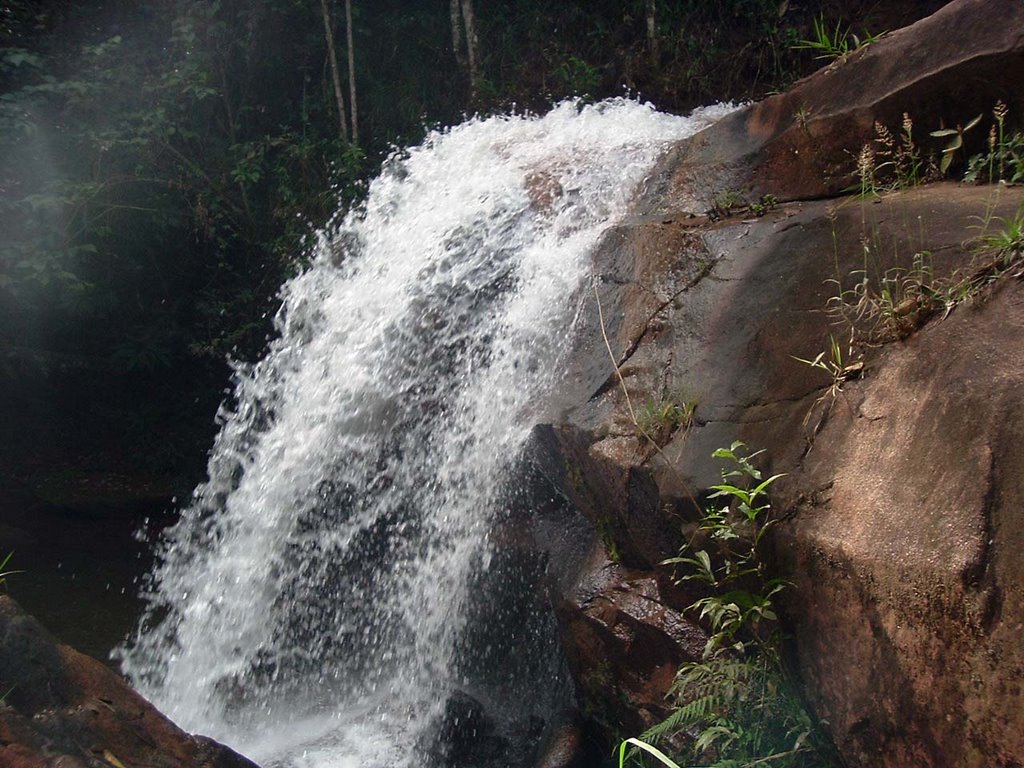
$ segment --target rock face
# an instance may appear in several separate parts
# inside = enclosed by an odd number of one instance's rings
[[[595,300],[586,319],[570,382],[584,395],[564,423],[537,434],[549,482],[567,503],[587,516],[595,550],[558,589],[563,636],[584,706],[600,721],[633,734],[661,717],[674,666],[698,653],[704,641],[682,611],[693,598],[674,589],[660,560],[675,551],[701,497],[719,475],[710,452],[737,439],[766,450],[767,470],[789,474],[774,486],[774,508],[786,517],[774,540],[779,567],[796,581],[784,610],[804,691],[850,766],[1024,766],[1024,519],[1024,461],[1018,448],[1024,431],[1024,288],[1016,270],[973,290],[968,302],[949,292],[936,305],[907,301],[919,286],[949,287],[953,275],[981,274],[992,255],[979,247],[979,237],[1002,230],[1024,200],[1019,188],[933,184],[869,199],[816,197],[837,192],[871,126],[910,112],[922,136],[939,125],[965,122],[1003,98],[1019,123],[1024,116],[1019,88],[1024,60],[1024,5],[1006,0],[961,0],[798,84],[792,91],[739,112],[670,152],[640,201],[636,218],[611,233],[594,258],[603,328]],[[659,451],[638,436],[629,412],[674,399],[697,401],[693,424],[659,436]],[[713,196],[726,189],[774,193],[782,203],[765,215],[704,216]],[[877,292],[885,279],[898,297],[873,318],[858,311],[858,291],[865,281]],[[828,353],[831,335],[839,342],[847,372],[836,377],[795,360]],[[798,104],[809,108],[805,126],[793,122]],[[848,345],[853,327],[868,344]]]
[[[0,765],[10,768],[95,768],[150,766],[154,768],[256,768],[255,764],[213,740],[187,734],[170,722],[104,665],[55,641],[37,621],[22,612],[13,601],[0,595],[0,685],[5,693],[0,712]]]
[[[1016,279],[1000,285],[985,306],[964,311],[926,328],[901,348],[884,351],[867,379],[847,388],[833,418],[824,425],[792,484],[805,492],[789,502],[796,515],[780,544],[800,588],[792,609],[807,688],[856,764],[868,764],[880,753],[889,765],[1019,765],[1024,753],[1024,650],[1019,635],[1024,621],[1024,498],[1024,459],[1019,449],[1024,433],[1024,350],[1020,341],[1024,323],[1024,292]]]
[[[715,195],[727,190],[773,194],[781,200],[817,198],[841,192],[852,184],[853,160],[865,142],[874,138],[874,121],[898,130],[905,112],[911,116],[921,137],[932,131],[966,124],[976,115],[988,112],[999,98],[1020,116],[1024,97],[1019,85],[1024,79],[1024,7],[1013,0],[957,0],[916,24],[897,30],[833,63],[785,91],[726,118],[708,132],[680,146],[664,161],[660,194],[648,199],[648,206],[674,208],[681,202],[699,212],[710,208]],[[986,138],[985,131],[976,129],[965,136],[969,151],[982,151]]]
[[[573,640],[567,649],[569,664],[578,671],[578,681],[591,715],[606,723],[615,723],[635,734],[668,717],[671,711],[664,698],[682,661],[700,659],[706,640],[704,633],[684,617],[679,609],[684,603],[669,579],[645,572],[630,571],[604,559],[591,564],[587,577],[557,608],[566,633]]]

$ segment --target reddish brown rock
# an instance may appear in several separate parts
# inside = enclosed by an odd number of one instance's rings
[[[681,614],[684,598],[665,580],[647,572],[631,571],[609,561],[596,551],[584,578],[556,608],[563,628],[567,658],[578,684],[584,708],[589,715],[608,725],[636,734],[659,722],[671,712],[665,697],[682,662],[700,658],[707,636]]]
[[[1013,766],[1024,760],[1024,650],[1020,634],[1024,621],[1024,425],[1024,291],[1016,279],[1000,283],[990,301],[927,327],[903,345],[884,351],[869,377],[844,389],[843,402],[825,424],[792,483],[803,490],[792,507],[799,513],[779,544],[799,585],[791,608],[807,691],[831,724],[839,744],[857,765]]]
[[[873,340],[849,358],[849,326],[829,323],[840,292],[888,274],[905,280],[922,257],[935,278],[974,271],[984,261],[977,240],[1012,221],[1024,196],[1018,189],[938,184],[870,200],[790,202],[757,219],[711,221],[685,212],[704,210],[721,189],[742,189],[791,199],[833,194],[849,182],[828,163],[848,169],[876,119],[896,124],[905,110],[927,128],[969,119],[1001,98],[1024,115],[1018,83],[1024,80],[1024,4],[963,0],[798,84],[793,91],[737,113],[669,153],[633,219],[610,234],[594,258],[599,298],[585,315],[571,380],[581,404],[549,442],[567,466],[553,475],[566,497],[587,514],[607,546],[634,567],[650,569],[677,544],[694,499],[719,478],[710,452],[737,439],[766,450],[767,470],[789,474],[774,486],[776,509],[790,518],[776,537],[778,561],[797,583],[785,607],[797,664],[810,703],[826,722],[849,766],[1024,766],[1024,648],[1019,641],[1024,622],[1024,470],[1018,447],[1024,434],[1024,284],[1009,275],[949,313],[901,306],[889,331],[857,320],[862,337]],[[659,593],[655,571],[626,571],[597,556],[581,571],[558,611],[571,664],[592,715],[621,732],[636,733],[667,713],[662,699],[677,665],[701,646],[695,633],[676,639],[668,628],[687,626],[679,611],[688,602]],[[697,401],[694,426],[676,433],[660,451],[644,450],[628,415],[638,404],[680,391]],[[833,334],[858,373],[831,394],[832,377],[794,359],[826,354]],[[655,480],[658,494],[630,492]],[[846,317],[858,318],[848,293]],[[621,385],[609,361],[619,363]]]
[[[255,768],[255,764],[227,748],[204,737],[191,736],[175,726],[103,664],[56,642],[36,620],[21,611],[11,599],[0,596],[0,688],[7,692],[0,714],[0,765],[21,768],[100,768],[144,766],[155,768]]]
[[[583,722],[578,712],[572,711],[565,718],[565,722],[558,726],[545,743],[539,760],[536,764],[536,768],[584,768],[587,764],[584,743]]]
[[[980,221],[998,229],[1024,198],[1020,191],[936,184],[874,201],[796,204],[756,221],[722,221],[702,233],[715,262],[707,276],[659,312],[656,322],[626,343],[633,349],[625,368],[630,388],[640,391],[666,380],[698,394],[697,423],[646,461],[635,452],[614,449],[626,438],[610,435],[589,446],[561,449],[583,467],[605,460],[609,479],[649,471],[657,481],[661,499],[646,510],[674,508],[718,478],[711,451],[738,438],[766,451],[771,470],[790,473],[776,485],[776,508],[794,516],[778,537],[780,559],[798,584],[787,610],[808,698],[825,719],[850,765],[1011,765],[1024,759],[1023,647],[1016,640],[1024,620],[1024,544],[1019,511],[1024,495],[1019,453],[1024,407],[1024,284],[1004,276],[991,298],[957,306],[948,318],[923,316],[907,338],[862,350],[863,378],[846,382],[835,400],[828,394],[829,376],[793,359],[814,357],[840,329],[830,325],[826,309],[837,292],[834,281],[858,280],[867,243],[874,276],[911,267],[915,253],[927,251],[936,277],[971,268]],[[628,706],[601,716],[638,730],[664,714],[653,691],[667,685],[686,645],[667,631],[630,624],[656,577],[596,563],[561,616],[581,687],[595,700],[629,702]],[[601,436],[620,424],[626,401],[619,388],[599,389],[600,394],[573,415],[574,421]],[[624,494],[602,493],[605,513],[627,521],[641,512]],[[650,592],[651,605],[685,606]],[[664,534],[662,547],[678,536],[678,528]]]
[[[1014,639],[1024,619],[1021,591],[1024,556],[1018,534],[1022,489],[1018,453],[1024,395],[1023,285],[1007,276],[990,299],[958,306],[947,319],[935,318],[904,340],[863,350],[865,371],[832,399],[829,376],[792,360],[813,357],[840,328],[830,327],[823,308],[836,291],[828,279],[846,279],[861,263],[865,232],[883,274],[892,258],[930,250],[937,275],[970,264],[978,224],[994,205],[996,217],[1012,217],[1022,193],[939,185],[873,202],[852,202],[829,217],[823,204],[808,204],[787,220],[755,225],[748,235],[730,245],[717,273],[728,280],[714,293],[716,310],[704,319],[687,315],[687,336],[703,337],[702,351],[674,366],[675,375],[709,384],[708,423],[668,448],[684,470],[660,472],[662,493],[677,492],[681,481],[703,487],[711,471],[702,472],[709,450],[737,438],[766,449],[774,471],[789,472],[775,493],[778,510],[795,516],[781,531],[777,546],[783,569],[797,581],[787,611],[806,691],[850,765],[1009,766],[1024,759],[1024,696],[1015,682],[1024,670],[1024,649]],[[763,239],[757,229],[777,230]],[[825,257],[836,241],[832,264]]]
[[[978,114],[989,114],[997,99],[1003,100],[1019,120],[1024,112],[1024,5],[1016,0],[958,0],[913,25],[886,34],[882,39],[835,61],[787,90],[735,113],[680,146],[662,162],[660,194],[648,198],[653,211],[703,211],[711,208],[715,196],[730,190],[752,200],[767,192],[782,200],[811,199],[837,194],[853,185],[855,159],[862,146],[875,138],[873,125],[877,120],[897,132],[905,112],[913,118],[915,143],[926,149],[941,150],[944,141],[927,135],[932,131],[966,124]],[[986,139],[987,124],[967,135],[968,148],[980,152]]]
[[[774,222],[730,225],[721,231],[728,248],[712,275],[720,279],[694,289],[693,307],[716,307],[712,312],[679,311],[668,327],[685,331],[675,339],[665,330],[640,344],[656,351],[660,344],[675,376],[706,385],[705,422],[667,448],[674,461],[659,472],[663,494],[680,485],[704,487],[709,449],[739,437],[768,450],[776,468],[792,473],[778,485],[778,506],[797,514],[780,539],[779,551],[799,583],[789,610],[809,694],[830,723],[851,765],[1013,765],[1024,753],[1020,680],[1024,655],[1016,639],[1024,617],[1020,526],[1021,470],[1018,453],[1024,372],[1019,334],[1024,324],[1022,284],[1006,276],[986,302],[983,296],[881,350],[868,350],[865,378],[847,383],[835,400],[824,392],[829,377],[818,372],[820,389],[790,354],[812,357],[831,333],[822,310],[831,291],[825,281],[856,267],[862,231],[872,232],[885,253],[905,253],[912,242],[932,249],[939,272],[971,259],[961,242],[991,203],[1001,206],[997,216],[1011,216],[1022,194],[996,202],[995,190],[938,186],[872,203],[852,203],[827,220],[823,204],[809,205]],[[838,274],[825,258],[834,234],[841,248]]]

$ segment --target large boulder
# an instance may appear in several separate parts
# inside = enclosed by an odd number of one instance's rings
[[[693,503],[718,477],[710,452],[737,439],[766,450],[771,471],[790,474],[776,485],[776,509],[790,518],[777,538],[780,567],[798,584],[785,607],[808,696],[853,765],[985,765],[985,754],[1024,755],[1018,735],[1024,727],[1024,696],[1011,682],[1021,670],[1024,654],[1010,639],[1024,618],[1019,577],[1024,561],[1009,518],[1023,489],[1014,466],[1015,415],[1024,407],[1024,357],[1016,340],[1024,317],[1024,287],[1011,276],[944,318],[923,316],[907,338],[876,348],[862,348],[855,367],[860,376],[832,394],[830,376],[799,361],[827,349],[830,335],[850,332],[831,325],[827,308],[837,292],[834,280],[853,279],[863,264],[863,232],[872,232],[880,271],[913,268],[914,253],[929,249],[936,280],[972,263],[971,249],[963,245],[982,215],[1011,217],[1024,193],[944,184],[870,201],[796,203],[760,220],[720,222],[704,236],[718,256],[708,276],[658,315],[622,368],[626,386],[608,388],[573,414],[576,425],[554,429],[561,458],[577,469],[564,472],[563,492],[590,515],[608,554],[593,558],[559,605],[565,644],[585,702],[627,702],[626,707],[597,712],[601,720],[628,729],[646,728],[666,713],[664,699],[677,664],[699,656],[701,635],[682,611],[694,596],[654,589],[671,577],[656,559],[676,546],[691,520]],[[643,439],[624,425],[627,391],[659,395],[668,388],[693,392],[698,400],[694,425],[678,432],[658,452],[642,451]],[[624,555],[637,570],[624,569],[606,559]],[[658,494],[628,492],[654,480]]]
[[[791,481],[785,501],[795,515],[778,542],[783,562],[798,584],[790,609],[806,689],[853,765],[1013,766],[1024,760],[1024,650],[1020,633],[1024,620],[1024,457],[1019,448],[1024,437],[1024,290],[1016,279],[999,284],[988,301],[928,326],[904,344],[885,350],[874,363],[870,376],[846,387]]]
[[[1024,202],[1020,189],[936,184],[871,198],[809,199],[837,193],[876,120],[898,124],[904,110],[929,129],[965,122],[1002,98],[1019,118],[1024,112],[1018,84],[1024,72],[1024,4],[1002,0],[963,0],[813,75],[789,92],[738,112],[672,151],[650,181],[633,218],[610,233],[594,257],[596,297],[582,317],[580,340],[567,384],[580,398],[564,423],[540,432],[549,478],[563,498],[588,517],[595,555],[573,558],[575,578],[560,577],[558,592],[564,641],[585,701],[622,700],[630,705],[598,716],[613,727],[636,730],[665,712],[655,704],[670,685],[673,660],[692,658],[699,633],[685,622],[686,595],[670,594],[671,576],[658,561],[677,547],[719,469],[709,455],[737,438],[766,451],[767,470],[789,474],[774,486],[775,510],[787,518],[775,537],[777,564],[797,582],[784,608],[797,669],[812,707],[825,719],[848,765],[1024,765],[1024,647],[1015,641],[1024,622],[1024,555],[1018,518],[1024,486],[1016,448],[1022,427],[1024,289],[1014,272],[962,295],[865,318],[850,291],[867,279],[877,292],[884,277],[942,288],[985,265],[979,238],[1002,230]],[[656,449],[639,433],[632,420],[645,402],[696,401],[693,423],[659,435]],[[704,216],[714,196],[727,188],[775,193],[783,202],[764,217]],[[795,359],[830,358],[830,336],[844,353],[837,377]],[[853,325],[862,343],[849,345]],[[791,115],[805,105],[804,121]]]
[[[13,600],[0,595],[0,688],[4,693],[0,714],[0,764],[13,768],[114,768],[141,766],[156,768],[256,768],[255,764],[226,747],[204,737],[188,735],[160,713],[106,666],[59,643],[34,619],[23,612]]]
[[[1018,116],[1024,111],[1024,5],[1016,0],[956,0],[930,16],[840,58],[789,89],[731,115],[670,153],[660,166],[658,192],[645,201],[648,212],[660,210],[705,211],[722,192],[740,192],[752,199],[769,192],[781,200],[812,199],[836,194],[854,184],[855,159],[862,146],[875,138],[875,121],[898,132],[905,112],[913,118],[915,142],[941,147],[941,142],[927,136],[932,131],[966,124],[977,115],[989,111],[999,98]],[[986,139],[985,128],[967,134],[968,146],[980,150]]]
[[[853,202],[838,212],[819,202],[798,206],[785,219],[719,229],[723,240],[750,231],[729,247],[717,273],[727,280],[705,287],[712,297],[695,305],[716,307],[710,314],[686,313],[682,343],[664,337],[674,376],[704,393],[702,424],[672,442],[657,473],[666,499],[706,485],[714,474],[706,459],[713,447],[739,439],[767,451],[772,471],[790,474],[776,485],[775,509],[788,518],[776,540],[780,569],[796,581],[786,611],[806,692],[851,765],[1008,765],[1024,756],[1024,696],[1013,685],[1024,665],[1024,650],[1012,639],[1024,618],[1020,576],[1024,561],[1017,533],[1022,484],[1016,449],[1024,391],[1020,336],[1024,293],[1018,279],[1007,276],[943,318],[935,317],[904,339],[860,350],[857,379],[837,383],[827,374],[796,361],[827,350],[829,335],[849,332],[830,324],[825,309],[837,291],[831,280],[849,279],[863,264],[863,232],[877,240],[878,270],[910,269],[911,248],[931,251],[936,275],[971,264],[970,229],[995,205],[998,216],[1012,217],[1024,194],[939,185],[873,202]]]

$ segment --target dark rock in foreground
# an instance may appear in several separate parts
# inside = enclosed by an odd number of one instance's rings
[[[24,613],[14,601],[0,595],[0,688],[6,693],[0,711],[0,765],[9,768],[113,768],[143,766],[150,768],[256,768],[254,763],[211,739],[187,734],[162,715],[105,665],[57,642],[35,619]]]

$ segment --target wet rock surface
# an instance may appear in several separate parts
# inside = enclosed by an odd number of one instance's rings
[[[556,609],[564,627],[568,661],[576,675],[582,700],[590,716],[605,724],[618,726],[636,734],[663,720],[671,711],[665,696],[680,665],[700,658],[706,641],[706,634],[681,614],[688,600],[669,580],[648,572],[627,570],[608,560],[598,550],[576,590],[567,596]]]
[[[0,683],[5,693],[0,712],[0,764],[14,768],[107,768],[121,766],[152,766],[156,768],[255,768],[255,764],[226,747],[204,737],[189,735],[175,726],[106,666],[59,643],[34,619],[23,612],[13,600],[0,595]]]

